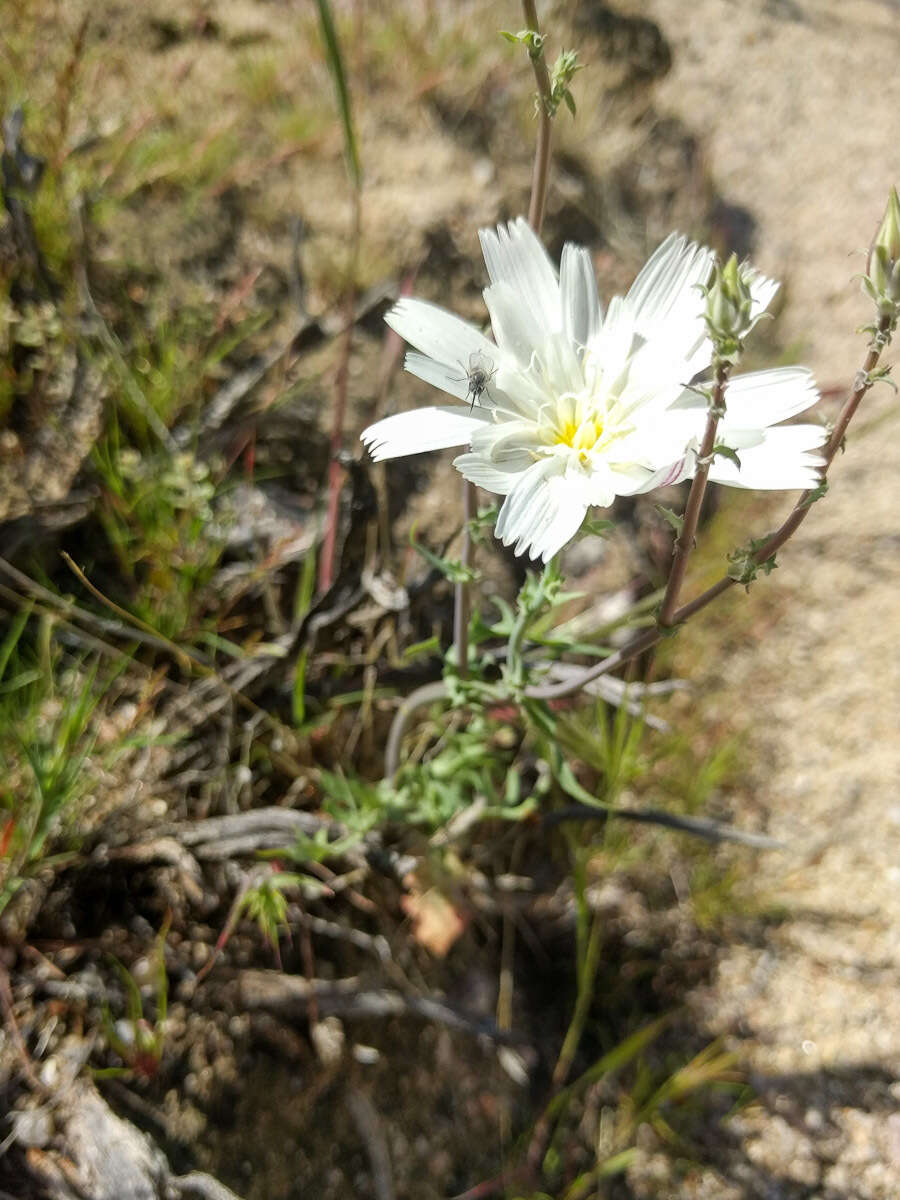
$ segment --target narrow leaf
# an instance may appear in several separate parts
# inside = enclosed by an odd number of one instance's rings
[[[654,507],[661,517],[680,535],[683,531],[683,517],[678,514],[673,510],[661,504],[656,504]]]
[[[320,24],[325,45],[327,61],[334,83],[343,129],[345,151],[349,173],[356,190],[361,189],[362,175],[349,92],[342,56],[329,0],[317,0]]]

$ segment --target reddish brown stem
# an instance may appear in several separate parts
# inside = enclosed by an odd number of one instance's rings
[[[349,374],[349,364],[353,333],[355,284],[361,231],[361,199],[359,188],[355,186],[353,194],[353,224],[349,266],[345,297],[345,327],[335,381],[335,396],[331,438],[325,532],[318,572],[318,589],[320,593],[326,592],[333,582],[341,489],[345,474],[338,457],[343,446],[343,430]]]
[[[723,412],[725,391],[729,368],[728,363],[718,363],[714,390],[696,468],[684,514],[681,532],[675,544],[673,561],[658,619],[660,625],[666,628],[672,626],[674,614],[686,571],[688,559],[695,545],[697,528],[710,470],[719,420]]]
[[[536,145],[528,220],[533,230],[539,234],[543,225],[551,151],[552,120],[549,109],[551,86],[544,53],[530,54],[539,96],[538,113],[539,125]],[[527,28],[540,35],[540,28],[534,0],[523,0],[523,10]]]
[[[348,295],[347,311],[347,324],[342,340],[339,363],[335,379],[335,395],[328,476],[328,493],[324,537],[318,572],[318,588],[320,593],[327,591],[333,581],[340,499],[345,472],[339,461],[339,456],[343,443],[343,430],[353,326],[352,321],[352,295]]]

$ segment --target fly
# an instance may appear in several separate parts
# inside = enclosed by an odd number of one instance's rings
[[[466,399],[471,397],[470,412],[486,391],[497,370],[493,365],[493,361],[481,350],[471,352],[467,369],[459,362],[465,374],[459,377],[455,377],[457,381],[467,380],[468,384]]]

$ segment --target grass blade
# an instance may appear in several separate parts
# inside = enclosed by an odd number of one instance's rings
[[[327,62],[333,79],[341,118],[348,171],[355,188],[359,191],[362,181],[362,175],[348,86],[339,41],[334,23],[329,0],[317,0],[320,25],[325,46]]]

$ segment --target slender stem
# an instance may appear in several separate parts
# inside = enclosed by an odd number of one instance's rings
[[[532,179],[532,187],[528,218],[529,223],[536,233],[540,233],[543,224],[551,151],[551,138],[552,120],[549,110],[551,84],[545,58],[542,52],[530,55],[539,93],[539,124]],[[540,35],[540,28],[534,0],[522,0],[526,27]]]
[[[470,586],[467,580],[462,580],[455,585],[454,620],[454,641],[458,674],[464,678],[468,671],[468,631],[470,612]],[[470,567],[472,556],[472,547],[469,524],[477,512],[477,493],[475,485],[463,480],[463,527],[460,563],[465,568]]]
[[[576,694],[590,681],[612,671],[658,643],[666,632],[661,626],[637,634],[615,653],[576,676],[559,683],[534,686],[526,689],[525,695],[532,699],[551,700]],[[841,447],[848,427],[862,400],[873,384],[872,374],[889,339],[891,325],[890,318],[883,317],[866,358],[840,413],[823,452],[825,463],[822,474],[823,481],[831,464]],[[755,563],[760,564],[773,556],[793,535],[805,519],[815,498],[815,492],[807,490],[802,495],[785,521],[754,554]],[[725,576],[690,602],[677,609],[672,615],[671,627],[679,626],[737,583],[731,576]]]
[[[340,496],[345,474],[338,457],[343,446],[343,430],[348,386],[350,357],[354,326],[355,293],[361,235],[361,194],[358,186],[354,186],[350,257],[344,302],[346,323],[335,382],[335,398],[330,446],[330,457],[328,475],[328,495],[324,538],[318,573],[318,589],[320,593],[326,592],[333,582],[339,517]]]
[[[579,675],[556,683],[531,686],[524,691],[527,698],[542,700],[551,700],[576,694],[585,684],[622,666],[638,655],[651,648],[662,639],[663,634],[659,627],[647,629],[633,636],[624,646]]]
[[[594,993],[594,987],[602,938],[602,925],[599,913],[594,913],[583,954],[578,964],[578,985],[575,1009],[553,1073],[552,1086],[557,1089],[564,1084],[570,1070],[584,1030]]]
[[[872,386],[871,376],[887,343],[890,331],[890,317],[883,317],[879,324],[878,331],[869,348],[868,354],[837,419],[823,452],[824,460],[823,481],[835,457],[842,448],[848,427],[862,400]],[[803,493],[792,511],[782,524],[754,554],[755,563],[760,564],[771,558],[793,535],[804,521],[812,506],[814,494],[808,490]],[[672,624],[680,624],[730,588],[737,580],[729,576],[725,576],[675,613]]]
[[[574,893],[576,926],[576,989],[580,994],[590,926],[590,911],[587,899],[587,862],[590,852],[589,847],[584,850],[579,846],[577,833],[570,828],[566,832],[572,860],[572,876]]]
[[[592,919],[587,899],[587,849],[579,845],[576,835],[569,834],[576,919],[576,1000],[573,1015],[566,1033],[552,1076],[552,1089],[557,1096],[569,1073],[583,1033],[592,1000],[601,944],[602,927],[599,913],[594,913]],[[537,1180],[551,1134],[551,1126],[555,1110],[552,1101],[535,1124],[525,1156],[525,1175]]]
[[[400,751],[404,735],[412,717],[419,708],[445,698],[447,694],[447,685],[442,681],[436,681],[422,686],[411,693],[398,708],[390,728],[385,754],[385,777],[390,780],[395,775],[399,765]]]
[[[730,365],[721,361],[717,366],[714,390],[695,472],[683,517],[682,529],[675,543],[674,557],[658,619],[660,625],[665,628],[672,627],[674,614],[686,571],[688,559],[696,543],[696,534],[710,469],[718,424],[724,409],[724,396]]]

